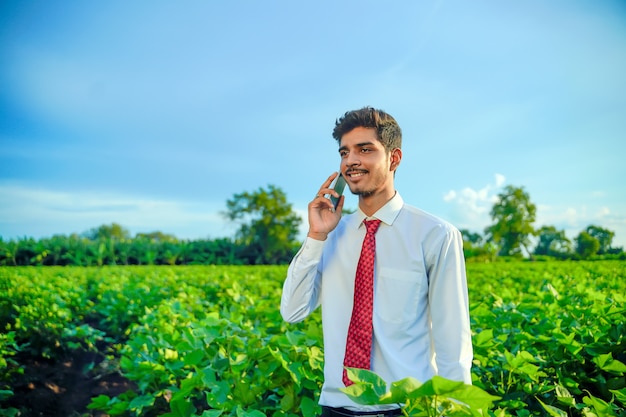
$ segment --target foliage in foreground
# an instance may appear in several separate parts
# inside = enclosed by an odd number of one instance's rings
[[[58,359],[78,350],[101,351],[116,370],[134,382],[138,388],[113,398],[103,396],[94,398],[90,407],[110,415],[133,416],[314,416],[319,410],[316,403],[322,381],[322,339],[319,313],[296,325],[283,323],[278,308],[286,266],[156,267],[48,268],[0,268],[0,415],[12,397],[13,383],[24,367],[22,357]],[[489,412],[493,417],[566,416],[625,416],[626,382],[626,261],[593,262],[468,264],[468,278],[474,350],[473,386],[499,398]],[[90,374],[96,377],[104,370],[93,369]]]
[[[456,417],[477,416],[475,417],[487,416],[493,402],[499,398],[488,393],[476,386],[457,381],[452,381],[439,376],[434,376],[431,380],[421,383],[414,378],[410,377],[391,383],[388,391],[386,382],[376,374],[368,370],[352,368],[347,368],[349,378],[354,384],[341,390],[357,403],[366,405],[387,404],[396,404],[400,406],[404,415],[408,417],[440,417],[445,416]]]

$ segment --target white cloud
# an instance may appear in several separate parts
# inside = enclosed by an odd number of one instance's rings
[[[481,232],[485,227],[490,224],[491,219],[489,213],[495,201],[497,201],[497,191],[504,183],[506,179],[503,175],[496,173],[494,177],[494,184],[488,184],[477,190],[470,187],[466,187],[461,190],[449,190],[443,197],[444,201],[452,205],[452,216],[451,220],[458,228]]]
[[[504,175],[497,173],[495,175],[496,183],[496,187],[500,187],[503,185],[504,185],[506,179]]]
[[[456,199],[457,194],[454,190],[450,190],[449,192],[444,195],[443,200],[444,198],[444,201],[448,202],[452,201]]]

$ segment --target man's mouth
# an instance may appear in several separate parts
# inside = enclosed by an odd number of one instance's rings
[[[348,171],[347,173],[346,171],[346,176],[348,176],[350,178],[357,178],[362,176],[366,174],[368,172],[366,171]]]

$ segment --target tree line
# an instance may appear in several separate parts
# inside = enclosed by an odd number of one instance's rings
[[[626,255],[621,247],[612,247],[615,232],[597,225],[590,225],[583,230],[572,240],[567,237],[565,232],[552,225],[544,225],[535,229],[536,208],[529,195],[523,188],[509,185],[499,194],[490,212],[493,223],[484,229],[484,235],[466,230],[461,230],[464,242],[464,252],[467,259],[482,260],[494,260],[498,257],[528,258],[532,260],[558,259],[563,260],[602,259],[626,259]]]
[[[95,227],[81,234],[59,235],[41,239],[24,238],[5,241],[0,236],[0,265],[11,266],[39,265],[44,266],[161,265],[203,264],[228,265],[287,264],[299,248],[298,234],[302,219],[296,214],[283,191],[277,187],[270,185],[252,192],[236,194],[226,202],[226,211],[222,213],[225,219],[239,225],[233,238],[179,240],[174,236],[158,231],[131,236],[128,230],[116,223]],[[614,232],[596,225],[590,225],[573,240],[567,238],[564,231],[550,225],[534,229],[536,207],[522,187],[507,186],[499,195],[490,213],[493,224],[484,229],[484,234],[462,229],[464,252],[468,261],[492,261],[511,258],[550,259],[626,259],[623,249],[612,247]]]
[[[135,265],[227,265],[285,264],[289,262],[299,247],[297,237],[301,220],[287,200],[286,193],[271,184],[267,189],[261,188],[257,191],[236,194],[226,202],[226,211],[222,213],[226,220],[237,223],[239,227],[234,237],[226,237],[214,239],[181,240],[172,235],[157,231],[149,233],[138,233],[134,236],[120,224],[101,225],[79,234],[59,235],[37,240],[29,237],[5,241],[0,236],[0,265],[11,266],[70,266]]]

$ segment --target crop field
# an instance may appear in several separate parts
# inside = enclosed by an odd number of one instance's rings
[[[317,398],[322,381],[323,351],[319,311],[301,324],[284,324],[279,312],[280,293],[287,266],[124,266],[102,267],[0,267],[0,415],[27,416],[41,415],[202,416],[313,416],[318,413]],[[626,416],[626,261],[597,261],[593,262],[517,262],[467,265],[474,349],[473,384],[500,398],[488,412],[493,416]],[[53,402],[45,403],[33,394],[44,389],[67,402],[81,393],[87,396],[81,408],[51,410]],[[82,380],[68,387],[53,378],[63,368],[77,368]]]

